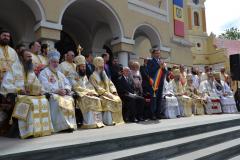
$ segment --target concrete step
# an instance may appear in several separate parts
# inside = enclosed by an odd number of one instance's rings
[[[185,118],[168,120],[152,121],[136,124],[127,124],[119,126],[107,127],[97,130],[79,130],[70,134],[58,134],[51,136],[25,140],[0,138],[1,145],[0,146],[0,159],[27,159],[25,158],[39,160],[46,159],[66,159],[87,158],[98,155],[103,154],[113,153],[117,151],[121,151],[125,152],[132,149],[138,149],[138,147],[145,147],[154,150],[147,150],[145,151],[141,148],[139,152],[133,151],[133,156],[139,156],[138,154],[144,153],[144,156],[148,156],[149,152],[153,151],[152,154],[156,155],[155,150],[161,150],[161,154],[160,157],[168,156],[174,154],[178,155],[180,151],[183,152],[185,147],[189,152],[192,147],[192,151],[213,145],[239,137],[240,115],[236,114],[234,115],[222,115],[200,116]],[[165,144],[163,148],[153,148],[153,146],[159,147],[159,144]],[[201,136],[192,140],[193,136]],[[181,141],[182,138],[187,138],[186,141]],[[126,155],[118,158],[123,158],[131,155]],[[195,145],[199,143],[200,145]]]
[[[229,159],[230,160],[240,160],[240,154],[239,156],[240,153],[238,153],[238,156],[235,156]]]
[[[238,155],[240,150],[240,138],[238,138],[233,140],[232,140],[222,143],[215,145],[202,149],[186,154],[169,159],[170,160],[208,160],[226,160],[233,157],[234,155]],[[239,158],[238,160],[240,160]]]
[[[165,159],[170,159],[170,158],[180,154],[189,153],[189,157],[188,154],[186,154],[186,157],[182,158],[181,156],[177,157],[177,160],[190,160],[195,159],[193,155],[193,157],[191,157],[191,152],[194,153],[195,150],[200,149],[226,141],[229,145],[230,148],[231,146],[231,142],[227,140],[231,140],[234,141],[235,146],[239,141],[240,143],[240,139],[234,140],[231,139],[233,139],[237,137],[240,137],[240,126],[229,128],[200,134],[191,136],[190,136],[183,138],[176,139],[164,142],[148,145],[140,147],[136,147],[131,149],[127,149],[120,151],[105,154],[83,158],[79,158],[79,160],[89,160],[87,159],[96,160],[109,160],[113,159],[122,160],[143,160],[148,159],[146,160]],[[196,156],[200,154],[192,154]],[[173,160],[176,158],[171,158]]]

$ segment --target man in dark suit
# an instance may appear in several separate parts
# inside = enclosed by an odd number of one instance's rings
[[[150,81],[150,86],[151,102],[152,118],[153,120],[160,119],[161,114],[163,114],[162,111],[161,103],[162,101],[162,96],[164,81],[166,77],[167,73],[166,65],[165,63],[161,61],[160,57],[161,53],[159,48],[158,47],[154,47],[151,49],[152,59],[149,60],[147,64],[147,70]],[[158,84],[154,86],[153,86],[156,81],[156,76],[160,70],[161,68],[162,72],[160,80]]]
[[[118,79],[121,75],[122,65],[121,66],[118,62],[118,59],[116,58],[115,57],[112,61],[111,68],[110,66],[111,70],[111,79],[115,86],[116,84],[117,86]]]
[[[96,67],[92,64],[93,60],[93,56],[92,53],[88,53],[85,55],[86,63],[86,74],[88,78],[89,78],[92,73],[94,72],[95,68]]]
[[[104,60],[104,69],[109,79],[111,79],[111,71],[109,63],[108,65],[110,58],[109,53],[104,53],[103,52],[102,57]]]
[[[148,75],[147,68],[147,64],[149,59],[145,58],[147,59],[144,59],[144,63],[141,67],[140,65],[140,71],[142,78],[142,85],[144,96],[145,96],[150,93],[150,88],[151,88]]]
[[[122,75],[123,76],[119,77],[118,89],[118,93],[121,98],[123,102],[123,116],[126,122],[127,121],[134,122],[143,121],[143,113],[144,105],[145,101],[143,97],[139,96],[136,94],[135,93],[132,79],[129,78],[129,74],[130,70],[128,67],[124,67],[126,68],[123,68]]]

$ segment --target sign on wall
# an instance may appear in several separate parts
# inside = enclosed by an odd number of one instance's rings
[[[183,0],[173,0],[173,9],[174,17],[173,15],[174,19],[174,33],[175,35],[180,37],[184,37],[184,21],[183,6]]]

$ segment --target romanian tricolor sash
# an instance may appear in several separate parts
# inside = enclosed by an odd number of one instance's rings
[[[156,91],[158,90],[161,79],[162,79],[163,73],[164,72],[162,68],[159,68],[159,69],[154,78],[155,79],[150,78],[150,84],[152,87],[154,94],[154,98],[156,95]]]

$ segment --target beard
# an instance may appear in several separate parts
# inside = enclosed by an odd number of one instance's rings
[[[29,61],[25,61],[24,64],[24,70],[27,74],[28,73],[33,71],[33,65],[32,60],[27,60]]]
[[[101,81],[105,81],[105,79],[104,72],[102,71],[99,72],[100,79]]]
[[[4,46],[8,45],[10,41],[7,39],[0,39],[0,45]]]
[[[197,72],[196,71],[192,71],[193,76],[194,75],[197,75]]]
[[[79,70],[78,74],[79,74],[80,77],[84,77],[86,75],[86,71],[84,70]]]

